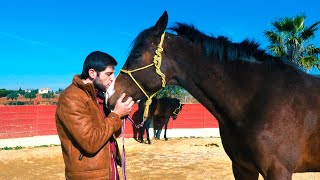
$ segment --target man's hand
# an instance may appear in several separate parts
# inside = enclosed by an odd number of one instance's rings
[[[128,97],[126,101],[124,102],[122,102],[125,96],[125,93],[123,93],[117,101],[113,112],[117,114],[121,117],[128,115],[131,111],[132,107],[134,103],[134,102],[131,97]]]

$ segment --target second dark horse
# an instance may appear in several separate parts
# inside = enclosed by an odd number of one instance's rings
[[[144,133],[145,131],[148,144],[151,144],[151,142],[149,134],[149,129],[151,125],[152,121],[153,122],[154,134],[155,139],[160,139],[161,132],[163,127],[165,128],[164,135],[165,140],[168,140],[166,135],[167,131],[168,123],[170,119],[171,116],[174,121],[176,119],[181,110],[183,105],[181,104],[179,99],[166,97],[162,97],[164,98],[158,98],[160,99],[154,98],[152,99],[152,103],[150,106],[148,116],[142,127],[140,127],[140,130],[139,139],[141,143],[145,141],[143,139]],[[139,105],[140,121],[141,123],[143,120],[143,114],[145,106],[146,99],[144,98],[139,101]]]

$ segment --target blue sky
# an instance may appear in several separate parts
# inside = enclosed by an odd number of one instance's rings
[[[80,0],[53,0],[49,1],[37,0],[9,0],[0,2],[0,88],[13,89],[34,89],[46,87],[53,89],[64,88],[69,85],[74,74],[81,73],[83,61],[90,52],[98,50],[111,54],[119,63],[115,70],[117,74],[124,63],[128,54],[131,42],[137,36],[140,31],[153,25],[166,9],[169,16],[169,27],[176,22],[182,22],[195,25],[199,30],[212,35],[223,35],[228,37],[235,43],[247,38],[254,40],[261,44],[261,48],[266,48],[268,44],[262,32],[272,29],[271,22],[285,16],[291,17],[303,13],[307,16],[305,24],[309,25],[320,20],[320,0],[278,0],[258,1],[254,0],[230,1],[199,0],[195,1],[177,0],[158,0],[122,1],[92,0],[88,1]],[[318,31],[314,40],[317,46],[320,46],[320,31]]]

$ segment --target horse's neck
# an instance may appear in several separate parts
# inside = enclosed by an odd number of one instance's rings
[[[166,54],[173,54],[168,58],[173,57],[176,59],[168,59],[168,69],[171,68],[168,72],[175,72],[168,76],[168,82],[173,82],[172,86],[176,82],[185,89],[202,104],[221,122],[226,118],[230,119],[239,118],[242,116],[241,112],[248,100],[252,94],[255,87],[249,87],[246,85],[253,86],[249,83],[254,78],[245,71],[250,71],[249,66],[241,65],[241,62],[229,62],[219,63],[219,60],[215,57],[211,56],[211,57],[204,56],[202,48],[196,47],[185,39],[173,36],[167,39],[165,50],[171,51]],[[259,76],[259,74],[254,74],[254,76]]]
[[[248,102],[254,90],[250,87],[248,87],[250,81],[252,81],[252,77],[245,75],[241,75],[241,71],[242,72],[249,70],[244,66],[233,69],[226,64],[221,64],[216,61],[209,63],[201,63],[201,59],[196,59],[197,65],[190,65],[193,67],[188,70],[188,76],[185,81],[183,81],[181,85],[189,92],[202,104],[221,122],[227,119],[237,120],[238,119],[242,119],[244,115],[243,110],[245,106]],[[208,61],[208,59],[202,59],[202,61]]]

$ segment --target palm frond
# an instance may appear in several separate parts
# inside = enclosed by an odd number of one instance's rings
[[[316,27],[320,24],[320,22],[317,22],[311,25],[311,26],[306,28],[306,29],[302,31],[301,36],[304,40],[306,40],[314,37],[315,36],[315,32],[320,28]]]
[[[265,35],[269,40],[272,44],[282,44],[283,42],[281,35],[280,35],[273,31],[265,31],[264,33]]]
[[[281,20],[273,22],[272,24],[276,29],[277,31],[282,32],[286,32],[284,33],[290,32],[293,28],[293,23],[291,19],[287,17],[282,18]]]
[[[306,47],[306,54],[312,56],[318,56],[316,55],[320,54],[320,48],[314,46],[316,45],[312,44]]]
[[[300,60],[301,65],[305,68],[308,69],[312,68],[313,67],[319,67],[320,63],[320,61],[317,57],[311,56],[304,56],[306,57],[302,57]]]
[[[300,31],[304,29],[304,23],[305,17],[304,15],[301,15],[294,17],[292,21],[293,21],[293,27],[294,33],[298,33]]]
[[[314,31],[318,30],[318,27],[315,27],[320,24],[320,21],[318,21],[316,22],[309,27],[305,29],[313,29]]]
[[[286,55],[285,50],[283,46],[275,45],[270,45],[269,47],[268,45],[268,50],[273,54],[276,56],[281,57],[285,55],[285,53]]]

